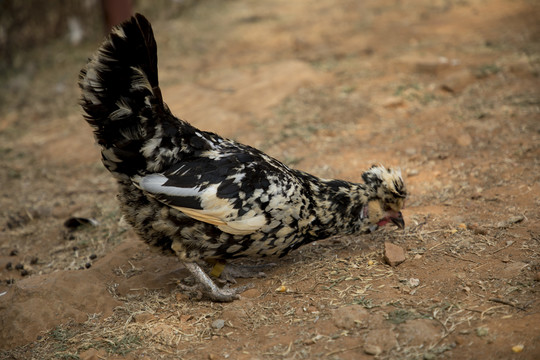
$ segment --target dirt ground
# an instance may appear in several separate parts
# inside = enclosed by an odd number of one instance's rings
[[[410,195],[404,214],[407,226],[403,232],[390,227],[369,235],[334,238],[310,244],[275,262],[265,278],[238,280],[255,284],[237,302],[222,304],[189,299],[176,286],[188,273],[176,259],[152,251],[123,223],[115,199],[116,185],[99,161],[99,152],[78,107],[77,73],[101,41],[93,37],[74,47],[62,38],[19,55],[15,70],[2,75],[0,134],[0,359],[371,359],[540,359],[540,22],[540,3],[528,0],[294,1],[206,0],[173,17],[162,4],[148,12],[158,43],[162,91],[173,113],[199,127],[254,146],[293,166],[320,176],[359,181],[361,172],[375,163],[401,167]],[[404,248],[408,260],[393,268],[382,260],[385,241]],[[93,218],[99,223],[70,230],[63,224],[71,217]]]

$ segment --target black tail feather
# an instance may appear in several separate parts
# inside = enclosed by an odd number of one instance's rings
[[[79,85],[82,91],[81,103],[86,121],[92,126],[98,144],[102,146],[103,161],[106,167],[117,176],[130,176],[146,167],[146,161],[140,153],[145,141],[153,137],[155,130],[155,122],[160,114],[169,113],[163,102],[158,80],[157,57],[157,47],[150,23],[144,16],[137,14],[129,20],[114,28],[95,54],[90,59],[85,68],[81,70],[79,77]]]

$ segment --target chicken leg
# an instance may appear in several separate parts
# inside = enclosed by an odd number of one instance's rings
[[[249,284],[234,288],[230,288],[226,286],[220,289],[201,268],[196,262],[185,262],[184,265],[194,277],[196,281],[196,284],[192,286],[181,285],[182,289],[191,292],[198,292],[201,296],[217,302],[230,302],[240,298],[239,294],[253,287],[253,284]]]

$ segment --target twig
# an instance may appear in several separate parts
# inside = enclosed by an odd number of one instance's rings
[[[501,307],[503,306],[493,306],[481,312],[480,318],[483,320],[484,318],[484,314],[491,310],[496,309]]]
[[[466,308],[463,310],[474,312],[483,313],[483,312],[482,310],[467,308]]]
[[[490,301],[506,305],[516,308],[523,311],[527,311],[526,310],[525,308],[514,304],[508,301],[501,299],[496,298],[492,298],[488,300]]]
[[[493,255],[505,249],[506,249],[511,246],[516,242],[512,241],[509,244],[491,253],[491,255]]]

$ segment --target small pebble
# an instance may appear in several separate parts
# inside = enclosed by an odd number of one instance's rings
[[[476,332],[477,336],[482,337],[484,337],[488,335],[489,333],[489,329],[485,327],[478,327],[476,330]]]
[[[93,260],[97,258],[97,255],[96,254],[92,254],[88,257],[92,260]]]
[[[400,264],[406,260],[405,252],[403,248],[389,242],[384,242],[384,259],[386,263],[394,267]]]
[[[19,263],[15,265],[15,269],[17,270],[21,270],[24,269],[24,265],[20,263]]]
[[[20,274],[22,275],[20,276],[26,276],[30,273],[25,269],[21,270]]]
[[[225,323],[226,322],[222,319],[218,319],[211,323],[212,328],[219,330],[220,329],[224,327]]]
[[[505,228],[517,223],[521,222],[526,218],[522,215],[518,215],[516,216],[512,216],[509,218],[507,220],[498,222],[496,226],[499,228]]]
[[[73,251],[77,251],[79,248],[77,246],[73,246],[72,249]]]
[[[86,263],[85,266],[86,270],[87,269],[91,267],[91,263]]]
[[[6,282],[6,284],[11,285],[9,284],[13,284],[15,283],[15,279],[11,278],[12,279],[7,279]]]
[[[18,250],[16,249],[14,249],[10,252],[10,256],[17,256],[18,254]]]
[[[11,262],[8,262],[5,267],[7,271],[8,270],[12,270],[13,268],[13,266]]]
[[[364,352],[369,355],[373,355],[376,356],[381,354],[382,353],[382,349],[379,346],[371,344],[367,344],[365,345],[364,346]]]
[[[33,257],[30,262],[31,265],[34,265],[38,263],[38,257]]]

